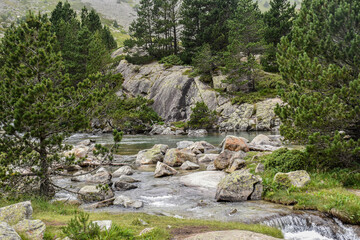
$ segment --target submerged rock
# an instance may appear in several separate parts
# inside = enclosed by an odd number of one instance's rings
[[[137,156],[136,160],[136,164],[140,165],[155,164],[160,161],[161,162],[163,161],[165,154],[169,147],[167,146],[169,145],[160,144],[156,144],[150,149],[140,151]]]
[[[114,197],[114,194],[112,190],[111,189],[105,190],[97,186],[91,186],[86,186],[82,187],[79,191],[79,197],[82,201],[87,202],[91,202],[102,201]]]
[[[225,201],[236,202],[250,200],[261,200],[262,189],[263,189],[261,177],[252,174],[246,169],[242,170],[236,171],[222,179],[217,188],[216,196],[215,197],[217,201]]]
[[[300,188],[306,186],[311,180],[310,175],[304,170],[298,170],[300,171],[296,171],[285,173],[277,173],[274,177],[274,182],[278,183],[286,187],[294,186]]]
[[[195,154],[189,151],[186,151],[186,149],[181,150],[173,148],[174,149],[169,149],[166,153],[165,157],[163,162],[168,165],[173,167],[176,166],[181,166],[184,162],[188,161],[193,162],[197,162]]]
[[[154,177],[157,178],[159,177],[170,176],[174,175],[178,173],[175,169],[169,166],[164,163],[158,162],[156,166]]]
[[[135,172],[134,171],[130,166],[125,166],[121,167],[112,174],[113,177],[119,177],[123,175],[131,175]]]
[[[186,161],[186,162],[182,164],[180,168],[183,170],[195,170],[200,168],[201,167],[197,164],[189,161]]]
[[[143,202],[135,200],[132,199],[126,196],[122,195],[116,197],[113,204],[116,205],[120,205],[126,208],[133,208],[137,209],[143,207]]]

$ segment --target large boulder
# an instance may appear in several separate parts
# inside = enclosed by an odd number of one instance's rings
[[[125,182],[119,181],[118,181],[114,183],[114,189],[118,191],[124,191],[133,189],[137,188],[137,186],[133,184]]]
[[[260,200],[261,198],[263,188],[262,184],[262,180],[260,176],[257,176],[250,173],[249,170],[244,169],[242,170],[236,171],[228,175],[224,178],[221,181],[218,185],[215,197],[217,201],[224,201],[237,202],[249,200]]]
[[[134,171],[130,166],[124,166],[122,167],[121,167],[115,171],[112,175],[114,178],[119,177],[123,175],[131,175],[135,172]]]
[[[231,166],[233,163],[235,159],[244,159],[242,158],[246,157],[246,153],[242,151],[236,152],[234,152],[229,150],[225,150],[221,153],[220,153],[214,161],[214,167],[215,165],[216,169],[221,170],[225,169]]]
[[[238,137],[229,135],[230,136],[226,136],[226,137],[221,144],[223,152],[224,150],[237,151],[241,151],[248,152],[249,150],[248,146],[243,138]]]
[[[187,148],[194,144],[194,142],[192,141],[179,141],[181,142],[177,142],[177,145],[176,143],[178,149],[182,149]]]
[[[202,233],[196,234],[190,237],[185,238],[184,240],[236,240],[278,240],[278,238],[276,238],[262,234],[248,231],[238,230],[229,230],[225,231],[219,231]]]
[[[277,135],[270,135],[268,136],[261,134],[259,135],[258,135],[253,139],[249,145],[250,150],[259,151],[274,151],[280,148],[282,144],[281,143],[281,136]]]
[[[164,160],[163,162],[168,165],[173,167],[180,166],[185,162],[188,161],[196,163],[197,162],[196,155],[193,153],[185,149],[181,150],[173,148],[168,150],[165,155]]]
[[[205,141],[199,141],[194,143],[188,147],[186,148],[188,149],[195,154],[200,154],[205,153],[209,151],[217,149],[213,145]]]
[[[198,158],[198,163],[201,164],[209,164],[213,162],[214,162],[214,160],[220,155],[218,154],[204,154],[204,155]]]
[[[113,203],[114,205],[118,205],[122,206],[126,208],[133,208],[137,209],[143,207],[143,202],[135,200],[132,199],[128,197],[123,195],[120,195],[116,197]]]
[[[187,175],[181,177],[180,180],[181,183],[188,187],[194,187],[203,188],[211,190],[215,194],[216,189],[218,185],[222,178],[224,178],[225,174],[224,172],[216,171],[201,171],[199,172],[191,173]]]
[[[0,221],[5,222],[6,222],[11,225],[13,225],[25,219],[31,219],[33,211],[30,200],[25,202],[22,202],[8,206],[0,208]]]
[[[185,170],[195,170],[200,168],[201,167],[197,164],[189,161],[184,162],[181,166],[180,169]]]
[[[164,163],[158,162],[156,166],[155,173],[154,172],[154,177],[158,178],[159,177],[170,176],[174,175],[178,173],[175,169],[169,166]]]
[[[230,166],[226,170],[226,172],[231,173],[232,173],[237,170],[239,170],[245,167],[246,165],[246,161],[241,159],[236,158],[235,160],[234,158]]]
[[[137,156],[136,160],[136,164],[141,165],[155,164],[160,161],[161,162],[163,161],[164,157],[165,154],[169,147],[167,145],[161,144],[156,144],[150,149],[140,151]]]
[[[18,234],[8,223],[0,221],[0,239],[5,240],[20,240],[22,239]]]
[[[97,186],[89,185],[90,186],[85,186],[80,189],[78,193],[79,193],[79,197],[82,201],[87,202],[93,202],[106,200],[111,198],[114,197],[114,194],[112,190],[111,189],[105,190]]]
[[[46,228],[46,225],[40,220],[32,220],[26,219],[19,222],[15,225],[13,227],[18,233],[22,233],[23,234],[29,239],[37,240],[42,239],[43,239]]]
[[[258,135],[252,140],[250,144],[253,145],[271,145],[271,142],[269,137],[263,134],[260,134]]]
[[[307,185],[311,180],[310,175],[304,170],[298,170],[300,171],[296,171],[285,173],[277,173],[274,177],[274,182],[275,182],[286,187],[289,187],[294,186],[300,188],[301,188]]]
[[[112,176],[106,169],[102,167],[103,168],[98,169],[94,175],[89,174],[91,173],[86,174],[87,172],[82,170],[76,173],[71,179],[71,181],[79,182],[94,183],[102,184],[106,184],[110,183]],[[79,175],[81,176],[76,176]]]

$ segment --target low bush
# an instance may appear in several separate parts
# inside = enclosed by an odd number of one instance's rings
[[[164,57],[158,62],[165,65],[163,66],[166,68],[170,68],[175,65],[182,65],[184,64],[182,60],[176,55],[171,55]]]
[[[137,54],[130,55],[126,55],[125,60],[126,60],[130,63],[136,65],[143,65],[148,64],[154,61],[155,59],[151,56],[146,55],[144,56],[140,56],[140,55],[136,53]]]
[[[281,148],[281,149],[275,151],[271,154],[265,157],[265,168],[268,169],[274,170],[278,172],[286,172],[300,170],[304,170],[309,169],[312,165],[308,158],[306,157],[306,153],[302,151],[298,150],[290,150],[285,148]]]
[[[187,125],[191,128],[196,129],[202,128],[207,129],[212,128],[216,121],[216,115],[217,115],[216,111],[210,111],[207,106],[204,102],[197,102],[195,107],[193,108],[192,109],[192,113],[190,116],[190,120]]]

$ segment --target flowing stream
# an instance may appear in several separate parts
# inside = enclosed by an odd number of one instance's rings
[[[298,240],[355,240],[360,239],[354,229],[358,228],[342,224],[339,220],[330,218],[321,213],[308,211],[295,211],[290,207],[263,201],[250,201],[235,203],[216,202],[214,198],[216,188],[210,188],[188,187],[184,185],[183,177],[190,173],[182,170],[177,176],[161,178],[153,178],[154,167],[140,168],[132,177],[141,181],[137,184],[138,188],[124,192],[116,191],[115,195],[125,195],[144,203],[144,207],[137,210],[113,206],[102,208],[94,211],[103,211],[116,213],[123,212],[143,212],[151,214],[170,216],[181,218],[193,218],[226,221],[235,221],[247,223],[260,223],[279,228],[283,231],[285,239]],[[204,140],[216,146],[221,143],[225,135],[217,134],[211,134],[203,137],[170,136],[125,135],[121,143],[120,152],[124,161],[131,162],[135,160],[135,154],[144,149],[150,148],[155,144],[166,144],[172,147],[176,147],[176,143],[183,140],[194,141]],[[86,134],[75,134],[66,141],[71,144],[75,144],[86,139],[95,139],[97,143],[108,144],[112,144],[112,138],[111,134],[94,135]],[[57,183],[63,186],[71,186],[75,191],[88,184],[71,182],[70,179],[63,178],[57,180]],[[244,132],[231,134],[244,137],[251,141],[260,132]],[[58,198],[67,197],[74,198],[75,196],[61,191],[57,196]],[[108,170],[113,171],[117,169],[113,167]],[[269,131],[261,134],[271,134]]]

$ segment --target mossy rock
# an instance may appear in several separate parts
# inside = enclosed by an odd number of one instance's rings
[[[298,170],[300,171],[296,171],[285,173],[280,173],[282,172],[277,173],[274,177],[274,182],[275,182],[287,188],[291,187],[292,186],[296,187],[301,188],[307,185],[311,180],[310,176],[307,172],[303,170]]]

